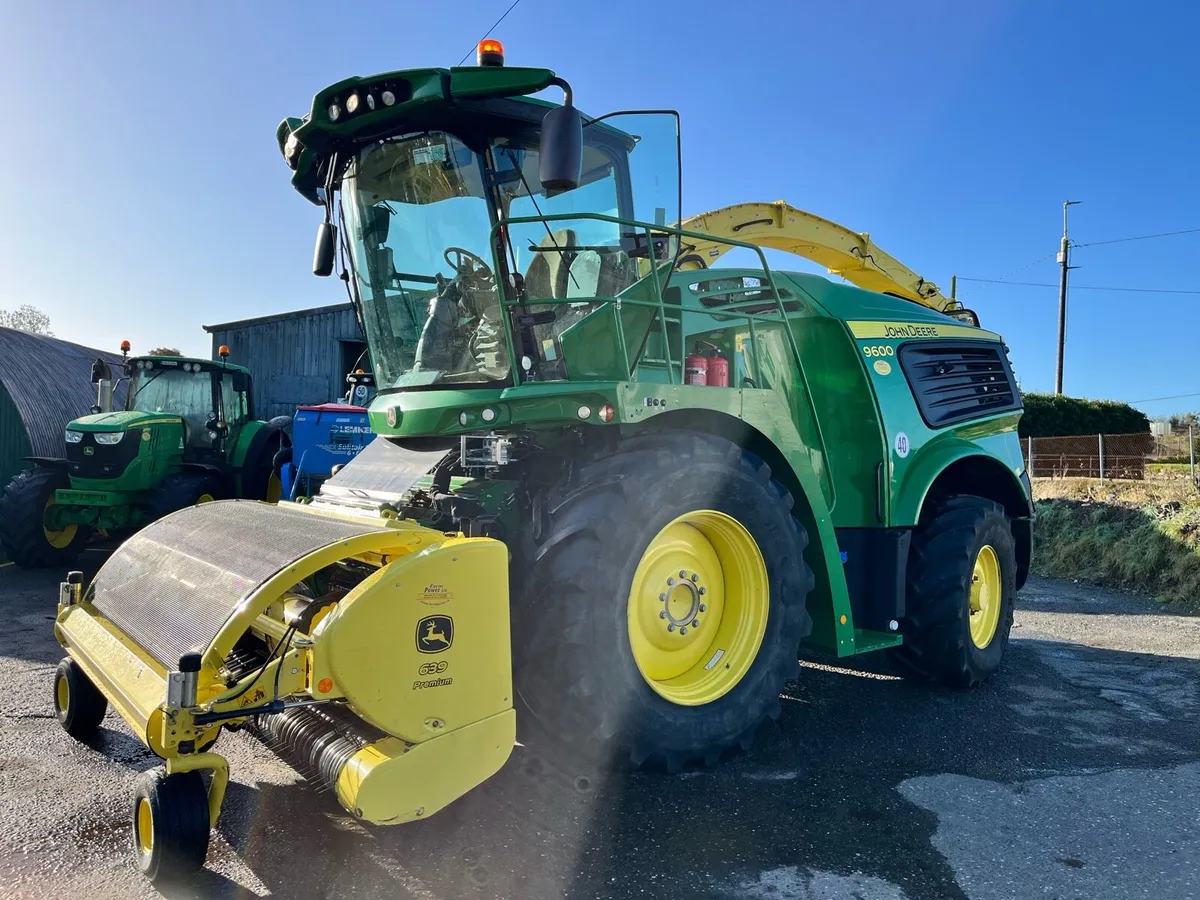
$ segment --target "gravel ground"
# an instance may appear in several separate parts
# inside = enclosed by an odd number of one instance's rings
[[[1036,581],[1025,588],[1003,673],[981,688],[966,694],[919,687],[890,677],[874,660],[803,659],[779,724],[765,731],[755,749],[711,770],[616,777],[562,770],[521,747],[500,775],[424,824],[366,830],[343,815],[332,796],[315,792],[253,740],[239,733],[221,737],[234,776],[204,872],[172,897],[397,898],[744,898],[750,900],[916,900],[920,898],[1192,898],[1200,895],[1200,830],[1194,808],[1200,788],[1200,618],[1172,615],[1134,598],[1060,582]],[[92,747],[74,742],[56,725],[50,703],[50,678],[61,653],[51,634],[57,576],[0,568],[0,597],[8,613],[0,648],[0,891],[5,898],[124,898],[160,896],[131,868],[127,819],[132,783],[156,762],[112,713]]]

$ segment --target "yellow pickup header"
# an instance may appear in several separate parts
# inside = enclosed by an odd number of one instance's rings
[[[1000,335],[974,327],[963,325],[920,322],[848,321],[847,323],[854,337],[860,339],[894,339],[899,340],[916,339],[963,338],[990,341],[1002,341]]]

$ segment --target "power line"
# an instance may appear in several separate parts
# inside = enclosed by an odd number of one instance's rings
[[[498,27],[513,9],[519,4],[520,0],[515,0],[508,8],[485,33],[467,52],[457,65],[461,66],[467,60],[473,50],[477,47],[479,42],[489,37],[493,30]]]
[[[1084,290],[1118,292],[1188,295],[1200,295],[1200,290],[1172,289],[1160,289],[1121,287],[1093,286],[1072,285],[1072,290]],[[1052,283],[1039,283],[1008,281],[1001,279],[986,279],[957,276],[958,280],[988,284],[1004,284],[1016,286],[1023,286],[1051,288],[1060,286]]]
[[[1200,228],[1191,228],[1182,230],[1116,239],[1101,241],[1085,242],[1081,243],[1077,242],[1072,242],[1072,246],[1077,247],[1086,247],[1152,239],[1183,234],[1200,233]]]
[[[1146,403],[1158,401],[1171,400],[1195,397],[1200,396],[1200,393],[1190,393],[1185,394],[1143,399],[1140,400],[1126,401],[1131,404]]]

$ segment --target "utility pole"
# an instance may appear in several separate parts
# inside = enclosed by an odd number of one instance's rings
[[[1063,385],[1067,292],[1067,286],[1069,266],[1069,242],[1067,226],[1067,214],[1069,206],[1078,204],[1082,201],[1064,201],[1063,206],[1063,231],[1058,259],[1061,267],[1059,293],[1058,328],[1057,356],[1055,389],[1056,395],[1063,395]]]

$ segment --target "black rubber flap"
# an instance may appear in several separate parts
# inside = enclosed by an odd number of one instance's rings
[[[238,500],[207,503],[181,510],[143,528],[115,551],[94,578],[94,606],[157,661],[173,669],[183,653],[204,650],[241,600],[276,573],[316,549],[357,535],[386,530],[384,526],[367,521],[359,524],[319,516],[286,506]]]

